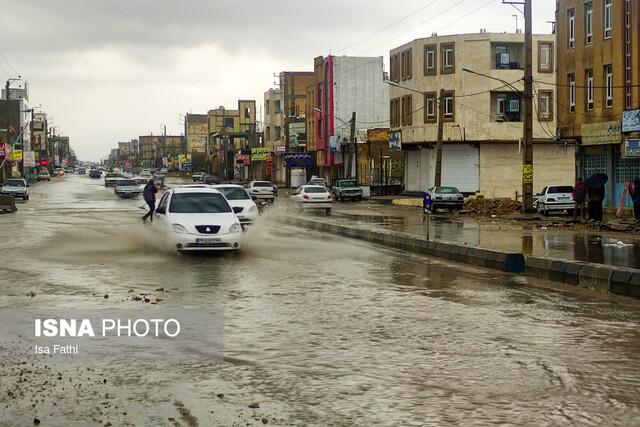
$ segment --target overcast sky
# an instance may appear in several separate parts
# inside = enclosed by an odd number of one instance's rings
[[[479,31],[481,27],[490,32],[515,31],[517,10],[499,0],[325,0],[321,2],[301,0],[66,0],[0,0],[0,81],[20,74],[29,82],[32,105],[41,104],[59,130],[70,137],[72,146],[81,160],[97,160],[122,141],[150,133],[159,134],[164,124],[171,135],[183,133],[180,113],[203,113],[220,105],[233,109],[238,98],[255,99],[261,106],[264,92],[274,85],[273,74],[282,71],[312,70],[314,57],[320,55],[384,56],[387,63],[389,49],[437,31],[439,35]],[[534,33],[549,33],[554,15],[555,0],[534,0]],[[524,27],[521,14],[517,24]]]

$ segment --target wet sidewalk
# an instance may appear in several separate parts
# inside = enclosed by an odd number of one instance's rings
[[[332,217],[328,221],[344,224],[349,222],[361,226],[367,226],[374,230],[382,229],[395,231],[412,236],[427,237],[431,240],[450,242],[489,249],[521,252],[526,256],[546,257],[588,262],[624,267],[640,268],[640,237],[636,234],[604,232],[545,227],[546,223],[553,222],[554,218],[537,221],[518,221],[514,218],[480,218],[462,215],[437,214],[427,218],[419,208],[413,207],[382,204],[371,200],[358,203],[336,203]]]

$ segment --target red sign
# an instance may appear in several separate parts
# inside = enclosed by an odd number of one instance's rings
[[[6,156],[6,154],[5,143],[0,143],[0,161],[4,160]]]
[[[272,175],[273,161],[271,157],[271,156],[267,158],[266,165],[266,170],[265,172],[267,176],[271,176]]]

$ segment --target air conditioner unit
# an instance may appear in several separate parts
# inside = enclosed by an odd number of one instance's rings
[[[507,108],[507,112],[512,113],[519,113],[520,111],[520,100],[518,99],[510,99],[508,103]]]

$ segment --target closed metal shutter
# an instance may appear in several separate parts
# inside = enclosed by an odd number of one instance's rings
[[[479,148],[474,146],[466,145],[445,145],[443,149],[442,180],[442,185],[457,187],[462,193],[474,193],[479,191]]]

